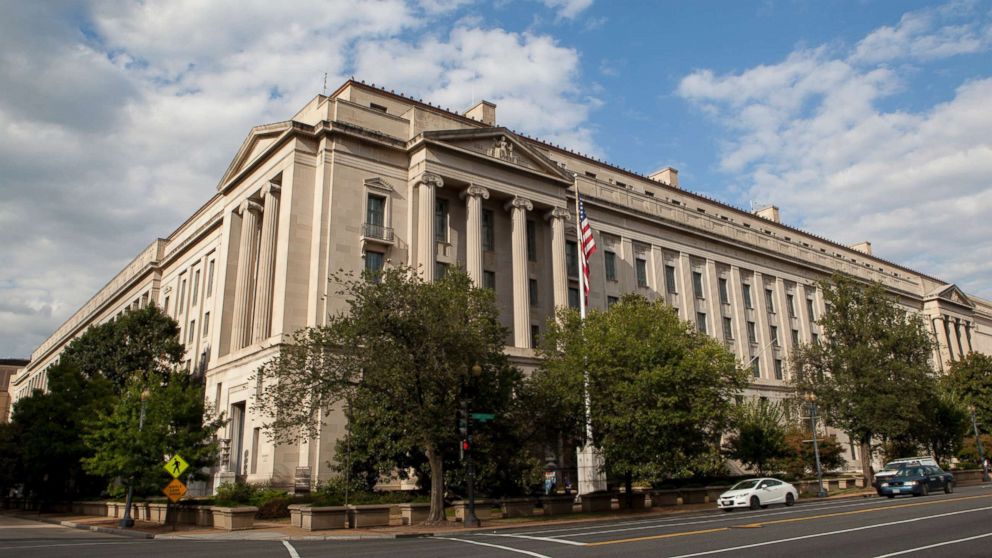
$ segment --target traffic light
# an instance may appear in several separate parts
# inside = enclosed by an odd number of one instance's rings
[[[462,400],[461,407],[458,412],[458,427],[460,436],[464,439],[468,437],[468,425],[469,417],[467,401]]]

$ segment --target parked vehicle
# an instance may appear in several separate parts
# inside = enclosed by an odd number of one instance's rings
[[[720,495],[717,502],[719,508],[728,513],[736,508],[748,508],[753,510],[766,507],[771,504],[782,504],[792,507],[798,498],[798,492],[792,484],[773,478],[758,478],[739,482],[729,490]]]
[[[953,492],[955,483],[953,474],[946,472],[935,466],[917,465],[919,466],[903,466],[898,468],[894,474],[885,477],[876,483],[878,495],[893,498],[898,495],[909,494],[916,496],[926,496],[931,492],[941,490],[949,494]]]
[[[935,459],[927,456],[919,456],[921,457],[903,458],[897,459],[886,463],[882,469],[875,474],[873,481],[873,486],[877,489],[882,481],[897,474],[902,467],[907,466],[925,466],[940,467]]]

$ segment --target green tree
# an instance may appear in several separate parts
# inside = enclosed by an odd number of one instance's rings
[[[110,380],[119,394],[126,390],[133,376],[168,377],[180,363],[185,350],[179,339],[178,323],[152,304],[138,309],[130,310],[114,320],[89,328],[86,332],[67,346],[61,357],[61,361],[72,361],[87,378],[103,377]]]
[[[827,423],[848,433],[859,443],[862,469],[866,485],[871,483],[871,444],[874,438],[893,439],[904,435],[921,422],[932,388],[933,373],[930,364],[932,340],[920,315],[908,313],[893,301],[879,283],[863,284],[841,274],[820,283],[828,309],[819,321],[826,334],[821,343],[801,346],[793,355],[792,362],[794,383],[800,392],[812,392],[817,395],[822,417]]]
[[[784,437],[785,444],[788,449],[786,455],[773,461],[771,465],[771,469],[783,471],[792,478],[800,479],[816,472],[816,457],[812,442],[812,435],[808,424],[788,428]],[[828,471],[840,468],[845,464],[843,445],[838,442],[835,436],[818,437],[818,449],[822,471]]]
[[[398,437],[394,445],[418,448],[426,457],[431,493],[431,509],[428,522],[443,521],[444,468],[445,452],[457,448],[458,435],[456,419],[460,400],[470,388],[474,391],[473,408],[499,412],[499,393],[507,400],[512,394],[512,378],[519,375],[508,367],[502,350],[507,331],[500,323],[492,291],[475,287],[463,270],[451,270],[436,282],[424,282],[412,268],[394,268],[360,279],[342,278],[342,294],[348,302],[348,312],[329,317],[327,325],[298,331],[291,342],[256,372],[264,387],[253,405],[270,417],[264,428],[277,440],[285,441],[316,437],[324,416],[343,400],[359,401],[373,393],[383,411],[392,415],[390,434]],[[481,375],[473,380],[471,370],[477,363],[481,368]],[[353,418],[360,410],[352,407]]]
[[[992,356],[981,353],[973,352],[958,360],[951,363],[947,375],[944,379],[945,386],[967,407],[972,406],[975,412],[980,431],[989,432],[992,427]]]
[[[748,373],[737,366],[734,356],[719,343],[678,318],[675,310],[662,302],[651,302],[638,295],[627,295],[605,311],[591,311],[583,322],[572,311],[563,310],[558,321],[550,323],[541,347],[542,362],[539,374],[562,379],[564,384],[574,391],[555,413],[576,412],[578,398],[582,398],[582,371],[587,370],[594,443],[602,450],[608,474],[624,476],[629,490],[632,478],[651,479],[688,476],[711,463],[719,450],[719,437],[727,426],[733,399],[748,383]],[[576,427],[570,418],[563,422],[570,430]]]
[[[767,465],[788,455],[789,450],[785,438],[784,413],[780,404],[770,402],[765,399],[754,399],[742,402],[735,407],[732,415],[734,430],[727,440],[724,447],[727,457],[738,460],[743,464],[756,470],[759,477],[767,471]]]

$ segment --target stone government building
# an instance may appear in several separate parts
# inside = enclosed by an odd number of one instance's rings
[[[232,419],[221,433],[229,447],[214,480],[242,474],[249,480],[284,485],[328,478],[335,440],[343,433],[344,416],[332,412],[319,439],[294,445],[275,445],[265,437],[250,404],[258,386],[249,378],[297,328],[322,324],[328,314],[346,309],[328,275],[338,270],[376,269],[395,264],[420,265],[425,276],[434,279],[452,265],[464,265],[476,282],[495,290],[502,319],[512,332],[505,351],[524,370],[535,367],[534,341],[556,306],[578,305],[578,271],[574,219],[574,187],[582,193],[599,248],[591,263],[591,307],[604,308],[623,294],[634,291],[677,307],[681,317],[725,343],[754,373],[750,394],[778,398],[784,395],[789,354],[797,344],[814,342],[823,333],[816,320],[824,311],[823,296],[813,283],[837,270],[883,284],[906,308],[923,314],[940,347],[933,355],[939,369],[970,351],[992,352],[992,303],[966,294],[951,284],[871,255],[870,243],[847,247],[782,224],[776,206],[750,213],[680,188],[675,168],[644,176],[497,126],[495,105],[484,100],[461,115],[351,79],[329,96],[318,95],[288,121],[253,127],[208,201],[167,238],[156,239],[31,354],[30,364],[11,381],[14,400],[46,386],[45,372],[68,342],[88,328],[141,305],[156,303],[179,322],[188,369],[205,372],[207,401]]]

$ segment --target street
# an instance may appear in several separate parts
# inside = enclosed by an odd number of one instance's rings
[[[615,556],[682,558],[701,556],[790,557],[802,554],[818,558],[920,556],[988,557],[992,540],[992,485],[959,488],[955,494],[923,497],[848,499],[825,501],[805,500],[793,508],[775,507],[757,511],[713,512],[575,524],[565,524],[449,534],[428,538],[351,541],[167,540],[136,540],[0,516],[0,556],[65,557],[83,554],[112,557],[142,556],[223,557],[287,556],[304,558],[350,556],[374,557],[407,556],[436,558],[470,556],[481,558],[523,556],[555,558],[570,556],[608,557]]]

